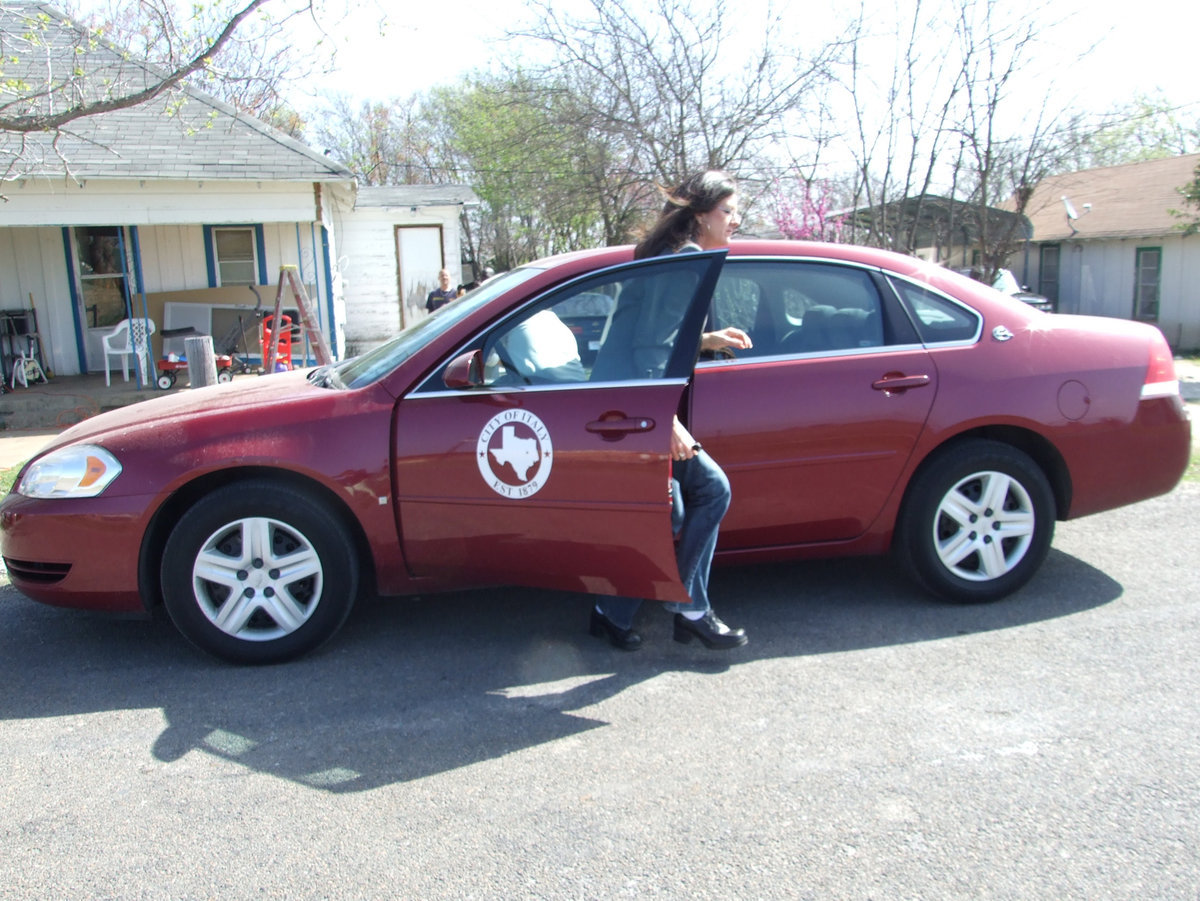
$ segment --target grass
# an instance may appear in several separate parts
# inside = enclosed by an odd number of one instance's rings
[[[5,469],[0,470],[0,497],[6,496],[12,486],[21,467],[20,465]]]
[[[1193,439],[1192,454],[1187,468],[1183,476],[1183,481],[1190,482],[1200,482],[1200,449],[1200,444],[1197,440]],[[1193,428],[1197,427],[1198,423],[1193,423]]]

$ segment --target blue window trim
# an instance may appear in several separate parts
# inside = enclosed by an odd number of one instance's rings
[[[339,357],[337,350],[338,345],[337,324],[333,286],[331,258],[331,251],[328,231],[322,223],[319,228],[324,263],[325,293],[328,310],[327,322],[328,326],[327,338],[331,352],[335,358]]]
[[[72,228],[64,225],[62,232],[68,286],[72,304],[73,318],[78,366],[80,373],[86,375],[88,372],[81,300],[75,274],[75,267],[76,263],[72,240]]]
[[[268,284],[267,275],[265,248],[265,233],[263,224],[252,225],[233,223],[209,225],[203,226],[204,244],[208,284],[210,288],[218,287],[217,268],[214,233],[216,228],[252,228],[254,232],[258,270],[258,283],[262,285]]]

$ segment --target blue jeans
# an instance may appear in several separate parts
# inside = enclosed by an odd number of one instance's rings
[[[711,566],[716,547],[720,523],[729,507],[731,492],[727,477],[717,463],[702,450],[690,460],[672,462],[672,527],[678,534],[676,553],[680,579],[692,602],[686,604],[670,603],[664,605],[669,612],[704,612],[710,609],[708,586]],[[597,608],[616,626],[623,629],[631,628],[637,611],[644,599],[616,596],[606,596],[596,601]]]

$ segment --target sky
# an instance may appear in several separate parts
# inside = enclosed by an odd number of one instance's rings
[[[320,86],[366,99],[385,100],[456,80],[474,67],[485,67],[495,55],[507,27],[525,15],[527,5],[519,0],[444,0],[440,2],[395,4],[393,0],[361,0],[358,8],[340,20],[333,32],[339,47],[337,71],[320,79]],[[1055,28],[1053,42],[1039,52],[1040,61],[1066,92],[1102,109],[1137,92],[1164,91],[1174,102],[1200,104],[1200,79],[1194,59],[1200,6],[1177,0],[1055,0],[1048,8],[1049,15],[1065,23]],[[818,32],[830,24],[812,21],[816,4],[799,0],[778,0],[773,4],[799,32]],[[891,17],[893,8],[909,6],[902,0],[864,0],[869,11]],[[1017,16],[1027,0],[1006,0],[1000,7]],[[736,0],[730,5],[742,13],[753,0]],[[1087,48],[1099,41],[1097,48],[1081,58]]]
[[[486,69],[503,49],[505,31],[529,15],[526,0],[443,0],[401,3],[397,0],[321,0],[339,13],[326,21],[330,40],[317,45],[317,32],[298,23],[291,50],[328,61],[331,45],[337,47],[333,72],[310,79],[293,93],[293,104],[304,113],[317,109],[321,92],[338,92],[359,101],[403,98],[436,85],[453,83],[473,69]],[[1139,93],[1163,94],[1177,105],[1187,106],[1190,121],[1200,120],[1200,80],[1194,58],[1200,6],[1191,0],[995,0],[1004,15],[1021,17],[1023,9],[1040,8],[1037,19],[1060,21],[1030,64],[1045,71],[1036,84],[1053,84],[1074,105],[1105,111]],[[834,17],[854,9],[855,0],[726,0],[732,22],[751,22],[767,4],[781,14],[789,32],[811,40],[835,33]],[[890,21],[916,0],[859,0],[868,12],[868,21]],[[115,0],[73,0],[83,11],[104,7]],[[558,12],[586,0],[552,0]],[[940,0],[922,0],[927,6]],[[743,40],[756,40],[751,32]]]

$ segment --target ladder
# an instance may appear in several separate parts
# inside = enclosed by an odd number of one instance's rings
[[[283,265],[280,269],[280,276],[274,306],[274,316],[269,345],[264,354],[264,373],[273,373],[278,354],[283,295],[285,284],[290,288],[305,332],[311,341],[318,364],[325,365],[333,362],[332,354],[317,321],[311,312],[311,305],[304,288],[299,280],[296,265]]]

